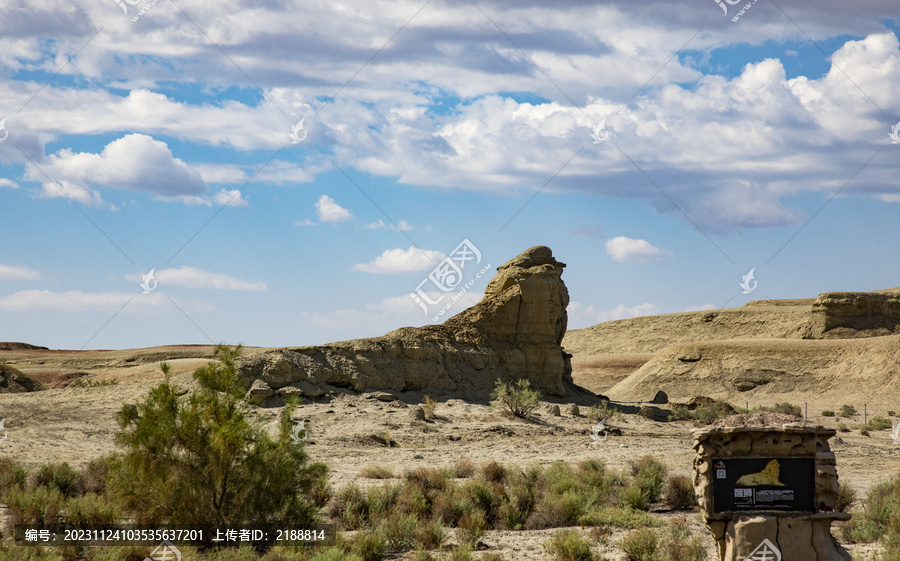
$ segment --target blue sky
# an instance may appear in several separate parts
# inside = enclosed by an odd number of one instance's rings
[[[759,1],[746,10],[709,0],[680,3],[455,1],[252,2],[248,0],[156,2],[49,0],[38,5],[18,0],[0,6],[0,236],[0,338],[56,348],[87,349],[221,342],[266,346],[303,345],[381,334],[400,327],[438,322],[476,302],[495,268],[532,245],[548,245],[566,266],[571,329],[638,315],[739,306],[756,299],[809,297],[829,290],[872,290],[900,285],[900,264],[891,255],[900,233],[900,147],[889,135],[900,120],[900,5],[888,1],[866,3]],[[441,290],[428,276],[444,263],[465,265]],[[454,249],[466,238],[481,254],[480,262],[454,260]],[[434,304],[423,311],[409,294],[420,288]],[[439,319],[432,318],[468,283],[467,292]],[[739,283],[752,268],[754,290],[746,295]]]

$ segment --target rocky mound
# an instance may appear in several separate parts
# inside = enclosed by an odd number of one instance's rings
[[[497,274],[487,285],[484,297],[479,303],[438,325],[399,329],[380,337],[352,340],[323,345],[278,349],[239,360],[240,373],[252,382],[250,397],[297,394],[315,397],[329,386],[362,391],[374,389],[400,391],[423,390],[451,392],[458,396],[482,398],[488,395],[498,380],[510,381],[524,378],[543,393],[561,396],[580,392],[571,379],[570,355],[564,352],[560,344],[566,331],[568,292],[561,277],[565,264],[557,261],[548,247],[538,246],[529,249],[499,268]]]
[[[17,342],[0,342],[0,351],[23,350],[48,350],[48,347],[37,346],[25,343]]]
[[[0,364],[0,394],[5,393],[16,393],[36,391],[42,389],[42,385],[33,380],[15,368],[5,364]]]
[[[608,391],[611,398],[626,401],[648,400],[659,390],[665,391],[672,400],[682,400],[697,395],[707,395],[718,399],[755,402],[791,399],[801,402],[819,400],[838,405],[850,398],[871,403],[889,401],[900,388],[900,335],[856,339],[796,340],[745,340],[715,341],[673,345],[656,354],[649,362]]]

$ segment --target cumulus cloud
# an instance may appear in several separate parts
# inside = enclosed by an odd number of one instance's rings
[[[111,142],[98,154],[86,152],[76,153],[66,148],[46,157],[39,168],[30,162],[26,167],[25,179],[43,182],[43,195],[47,197],[60,197],[65,196],[87,205],[102,206],[103,202],[99,190],[91,189],[90,185],[122,190],[145,191],[164,198],[192,197],[196,198],[205,193],[208,188],[198,172],[190,169],[185,162],[174,156],[165,143],[143,134],[131,134]],[[58,185],[48,181],[48,177],[54,179]]]
[[[399,248],[386,250],[372,262],[354,265],[352,271],[385,274],[424,271],[433,268],[447,256],[440,251],[428,250],[421,250],[411,245],[407,250]]]
[[[14,181],[6,178],[0,178],[0,188],[6,188],[17,189],[21,187]]]
[[[177,268],[158,269],[154,271],[154,276],[161,287],[167,285],[195,289],[239,290],[246,291],[267,291],[267,283],[260,281],[249,281],[236,278],[220,273],[215,273],[188,266]],[[127,275],[126,280],[142,282],[142,275]]]
[[[326,195],[322,195],[316,203],[315,206],[319,220],[322,222],[340,222],[352,219],[352,213],[348,210],[337,204],[334,199]]]
[[[40,272],[23,265],[16,265],[16,266],[0,264],[0,281],[5,280],[39,280],[43,277]]]
[[[657,260],[668,252],[655,247],[645,240],[641,239],[632,239],[622,236],[617,236],[605,242],[605,248],[607,253],[614,261],[621,262],[631,262],[635,263],[653,260]]]

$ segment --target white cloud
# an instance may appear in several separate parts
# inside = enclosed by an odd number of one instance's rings
[[[372,262],[363,264],[355,264],[351,270],[359,272],[380,273],[384,274],[423,271],[433,268],[447,256],[443,252],[431,250],[421,250],[411,245],[407,250],[399,248],[386,250]]]
[[[109,292],[97,293],[92,293],[77,291],[71,291],[60,293],[47,290],[25,290],[0,298],[0,309],[10,311],[35,311],[44,310],[68,312],[89,311],[87,310],[119,309],[127,303],[143,308],[170,305],[161,294],[155,294],[143,295],[138,292],[132,293]]]
[[[379,219],[364,226],[368,229],[378,229],[388,227],[393,230],[398,231],[406,231],[413,230],[415,227],[403,219],[399,220],[396,224],[392,223],[390,225],[386,224],[384,220]]]
[[[322,195],[315,205],[319,220],[323,222],[340,222],[352,219],[352,213],[339,205],[333,199],[326,195]]]
[[[222,189],[212,196],[181,196],[162,200],[172,200],[181,202],[188,205],[219,206],[248,207],[249,203],[242,198],[242,193],[238,190],[230,190]]]
[[[304,219],[302,220],[297,220],[292,223],[292,225],[297,226],[314,226],[317,224],[316,223],[308,219]]]
[[[651,315],[656,315],[660,313],[659,307],[650,303],[645,303],[633,306],[628,306],[621,304],[613,308],[603,310],[599,310],[593,305],[586,306],[576,301],[571,301],[567,309],[569,329],[578,329],[595,325],[599,323],[629,318]]]
[[[90,189],[88,185],[97,185],[109,188],[149,192],[161,197],[198,196],[208,191],[206,185],[198,172],[190,169],[182,160],[175,158],[166,144],[143,134],[130,134],[111,142],[98,154],[85,152],[76,153],[66,147],[54,155],[48,155],[38,170],[31,162],[27,167],[25,175],[28,180],[44,182],[44,195],[48,197],[63,196],[57,188],[46,183],[46,176],[55,178],[70,197],[82,203],[97,206],[101,204],[98,191]]]
[[[17,189],[21,187],[14,181],[6,178],[0,178],[0,188],[8,188]]]
[[[657,260],[667,252],[653,246],[645,240],[641,239],[632,239],[622,236],[618,236],[608,240],[605,244],[606,253],[611,256],[614,261],[621,262],[643,262],[651,260]]]
[[[260,281],[248,281],[236,278],[220,273],[215,273],[188,266],[177,268],[159,269],[154,272],[154,276],[160,287],[168,285],[194,289],[244,290],[249,291],[267,291],[267,283]],[[142,282],[142,275],[126,275],[126,280],[137,282]]]
[[[19,265],[13,266],[0,264],[0,281],[5,280],[39,280],[43,277],[40,272],[25,266]]]

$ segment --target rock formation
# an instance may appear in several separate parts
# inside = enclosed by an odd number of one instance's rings
[[[379,337],[351,340],[324,345],[277,349],[239,360],[239,371],[251,382],[249,397],[266,398],[275,395],[320,395],[327,385],[361,391],[376,389],[398,391],[425,390],[450,392],[475,397],[486,397],[499,380],[509,381],[524,378],[542,393],[562,396],[577,388],[572,382],[569,357],[560,345],[566,330],[568,292],[561,278],[565,264],[558,262],[548,247],[538,246],[527,250],[501,267],[486,287],[484,298],[475,305],[438,325],[402,328]]]
[[[828,292],[819,295],[812,306],[810,317],[804,337],[808,339],[837,338],[850,338],[882,336],[900,332],[900,294],[889,291],[883,292]]]
[[[0,364],[0,393],[16,393],[36,391],[43,389],[41,385],[18,370],[8,365]]]

